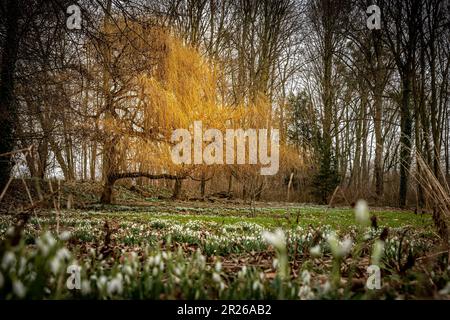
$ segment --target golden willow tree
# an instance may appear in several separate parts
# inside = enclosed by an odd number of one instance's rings
[[[101,202],[110,204],[113,200],[113,186],[118,179],[145,177],[151,179],[170,179],[178,181],[187,177],[192,173],[193,167],[174,165],[170,158],[171,136],[174,129],[187,128],[195,121],[201,121],[209,127],[222,128],[232,110],[221,105],[217,101],[216,88],[217,80],[215,71],[201,56],[196,50],[187,46],[166,31],[156,27],[146,28],[141,25],[119,25],[105,24],[104,49],[102,49],[104,94],[104,114],[99,124],[104,137],[103,158],[103,169],[104,185]]]
[[[198,50],[184,43],[168,31],[159,27],[105,20],[102,37],[97,46],[97,69],[101,77],[103,101],[100,108],[101,115],[97,124],[103,146],[102,155],[103,165],[102,172],[104,183],[101,202],[107,204],[113,202],[113,187],[117,180],[144,177],[150,179],[168,179],[176,181],[174,194],[179,192],[182,180],[188,178],[198,180],[192,176],[201,176],[204,183],[204,172],[209,171],[211,175],[218,171],[231,171],[235,177],[242,177],[252,186],[254,181],[266,181],[259,174],[260,165],[206,165],[202,163],[174,164],[171,157],[171,136],[175,129],[186,129],[192,132],[194,122],[201,121],[204,129],[213,128],[222,131],[226,129],[271,128],[273,122],[270,101],[262,95],[254,101],[238,105],[232,105],[227,101],[223,92],[227,90],[228,80],[219,64],[214,64],[202,57]],[[296,166],[299,162],[298,156],[282,145],[280,164],[284,166]]]

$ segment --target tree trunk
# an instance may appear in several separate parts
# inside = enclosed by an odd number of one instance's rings
[[[180,193],[181,195],[182,185],[182,180],[180,179],[175,179],[174,188],[173,192],[172,199],[179,199]]]
[[[200,189],[201,197],[203,198],[205,196],[206,182],[205,174],[203,171],[201,177]]]
[[[409,173],[411,162],[411,148],[412,144],[411,140],[412,132],[412,121],[410,109],[410,103],[411,81],[410,72],[407,71],[402,82],[402,90],[401,113],[401,125],[400,148],[400,174],[399,197],[399,206],[403,208],[406,204],[406,200],[408,188]]]
[[[14,139],[16,118],[16,111],[14,105],[14,94],[15,72],[19,45],[18,32],[19,8],[18,0],[8,0],[6,6],[6,36],[3,44],[0,81],[0,128],[1,132],[0,147],[0,154],[10,152],[13,150],[15,143]],[[0,157],[0,190],[2,190],[10,177],[11,171],[13,164],[10,158],[4,157]]]
[[[111,204],[114,202],[113,191],[114,185],[116,181],[116,180],[111,177],[108,177],[105,181],[103,188],[103,190],[100,201],[103,204]]]

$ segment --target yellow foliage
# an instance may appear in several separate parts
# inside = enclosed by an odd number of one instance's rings
[[[132,170],[138,165],[141,170],[156,172],[167,172],[174,173],[186,170],[192,170],[193,166],[177,166],[172,163],[170,156],[170,137],[174,129],[183,128],[189,129],[195,121],[202,121],[204,128],[215,128],[223,131],[227,128],[276,128],[277,121],[273,121],[270,101],[263,95],[257,95],[252,104],[226,105],[219,97],[219,84],[224,82],[220,65],[214,65],[201,56],[196,49],[185,44],[169,32],[159,28],[145,29],[141,27],[127,26],[128,32],[122,31],[114,41],[114,50],[119,52],[120,58],[115,63],[117,70],[114,76],[120,80],[114,79],[116,83],[125,83],[129,86],[119,92],[121,96],[130,97],[125,99],[115,97],[116,116],[103,119],[102,125],[105,130],[121,138],[117,146],[120,157],[122,170]],[[294,167],[301,165],[297,154],[287,146],[281,146],[280,162],[287,166]],[[109,30],[109,35],[118,33]]]

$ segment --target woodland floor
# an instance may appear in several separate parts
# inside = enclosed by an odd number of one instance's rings
[[[110,266],[124,261],[131,251],[142,259],[150,251],[161,251],[174,252],[181,249],[186,257],[200,252],[206,257],[206,265],[213,269],[219,260],[225,285],[228,289],[244,266],[263,274],[266,282],[277,278],[277,251],[263,240],[261,233],[265,230],[273,231],[280,228],[285,232],[290,275],[299,285],[294,298],[408,298],[448,298],[448,273],[446,255],[441,252],[430,214],[416,214],[411,211],[402,211],[390,208],[370,208],[370,216],[376,216],[376,224],[361,233],[356,226],[354,209],[348,207],[330,208],[323,206],[259,202],[250,205],[239,201],[226,200],[204,201],[176,201],[160,199],[155,197],[136,197],[118,187],[117,194],[117,205],[105,206],[84,200],[82,209],[62,209],[58,216],[53,209],[41,210],[31,217],[25,229],[25,245],[30,250],[36,247],[36,240],[46,229],[55,234],[59,222],[59,234],[67,230],[72,235],[65,245],[78,261],[86,261],[94,250],[98,260],[107,260],[106,264]],[[330,282],[335,259],[327,246],[327,236],[335,231],[340,239],[349,236],[360,251],[346,256],[340,263],[340,284],[334,292],[324,288]],[[373,245],[385,230],[387,234],[383,267],[383,289],[370,293],[364,288]],[[271,295],[258,295],[254,292],[237,295],[236,291],[225,296],[208,291],[206,298],[267,298]],[[2,213],[0,217],[0,233],[3,238],[14,222],[14,213]],[[162,289],[158,298],[192,297],[187,293],[171,293]],[[318,245],[322,246],[320,258],[311,254],[311,248]],[[309,291],[305,296],[305,269],[310,275],[307,285]],[[85,192],[84,197],[90,199],[96,197]]]

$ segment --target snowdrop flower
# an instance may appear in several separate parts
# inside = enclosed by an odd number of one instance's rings
[[[450,292],[450,282],[448,282],[444,288],[439,291],[439,294],[444,295],[448,295]]]
[[[61,260],[56,257],[52,259],[50,263],[50,267],[51,271],[56,275],[59,270],[61,265],[60,261]]]
[[[175,267],[174,271],[177,276],[180,276],[181,274],[181,272],[180,268],[176,267]]]
[[[31,282],[35,280],[37,276],[37,273],[33,271],[29,273],[27,273],[29,274],[25,277],[31,281]]]
[[[311,277],[310,273],[306,270],[304,270],[301,275],[302,281],[304,285],[308,285],[309,287]]]
[[[384,248],[385,246],[384,241],[378,240],[374,243],[374,246],[371,258],[371,263],[377,265],[378,265],[382,256],[384,252]]]
[[[132,253],[131,251],[130,258],[131,256],[131,261],[135,261],[137,258],[137,253],[133,251]]]
[[[159,254],[157,254],[154,259],[154,261],[155,265],[156,265],[160,264],[161,260],[161,255]]]
[[[244,265],[240,271],[238,273],[238,277],[240,278],[244,278],[247,272],[247,267]]]
[[[315,246],[310,248],[310,253],[312,256],[317,257],[321,255],[321,246],[319,245],[315,245]]]
[[[90,284],[88,280],[83,280],[81,284],[81,291],[83,295],[88,295],[91,291],[91,289]]]
[[[286,242],[285,235],[282,229],[278,229],[273,233],[266,231],[262,231],[262,236],[265,240],[267,242],[278,250],[283,252],[286,248]]]
[[[219,260],[215,265],[215,269],[217,273],[220,273],[222,268],[222,264]]]
[[[8,251],[4,254],[2,262],[2,269],[5,270],[6,270],[14,266],[16,262],[16,258],[13,252],[9,251]]]
[[[71,255],[69,251],[65,248],[62,248],[57,251],[56,256],[58,259],[63,260],[69,259]]]
[[[331,283],[327,280],[322,287],[322,289],[324,294],[328,293],[331,289]]]
[[[8,228],[6,232],[7,235],[12,236],[14,233],[15,228],[11,226],[11,227]]]
[[[131,267],[132,266],[126,265],[123,267],[123,271],[125,274],[132,275],[133,273],[133,271]]]
[[[159,271],[157,267],[154,267],[152,271],[152,273],[154,277],[157,276]]]
[[[19,260],[19,266],[18,275],[20,276],[25,273],[26,268],[26,264],[27,262],[25,258],[23,257],[22,256]]]
[[[308,285],[304,285],[300,287],[299,292],[299,298],[302,300],[310,300],[314,298],[314,294],[313,293]]]
[[[42,252],[43,256],[47,256],[49,252],[49,248],[47,244],[40,238],[39,238],[37,239],[36,240],[36,244],[39,250]]]
[[[60,240],[65,241],[69,240],[69,239],[71,235],[72,234],[68,231],[65,231],[61,233],[59,237]]]
[[[365,226],[369,225],[369,212],[367,202],[363,200],[358,200],[355,207],[355,216],[356,220],[360,225]]]
[[[117,276],[107,283],[107,291],[108,295],[113,296],[111,295],[118,294],[118,295],[122,294],[123,288],[123,282],[122,284],[123,279],[121,274],[119,273]]]
[[[13,293],[19,298],[24,298],[24,297],[26,293],[26,289],[23,284],[20,280],[17,280],[13,282]]]
[[[342,243],[339,241],[334,233],[333,233],[328,236],[327,241],[330,247],[332,253],[334,257],[339,258],[345,257],[350,251],[352,246],[352,241],[351,239],[347,237]]]
[[[48,247],[53,247],[56,243],[57,242],[53,237],[50,232],[47,231],[44,235],[45,236],[43,236],[46,241],[46,243],[50,246]]]
[[[100,288],[100,290],[104,288],[107,282],[107,278],[106,277],[102,275],[97,281],[97,286],[99,290]]]
[[[343,256],[346,256],[351,250],[353,243],[352,239],[348,237],[346,237],[344,241],[341,244],[341,252]]]
[[[262,284],[257,280],[256,279],[253,283],[252,287],[253,291],[262,290],[263,288]]]
[[[214,272],[212,276],[213,281],[218,283],[221,282],[221,278],[219,274]]]
[[[272,263],[274,269],[276,269],[278,267],[279,263],[278,259],[275,258],[273,261],[273,265]]]

